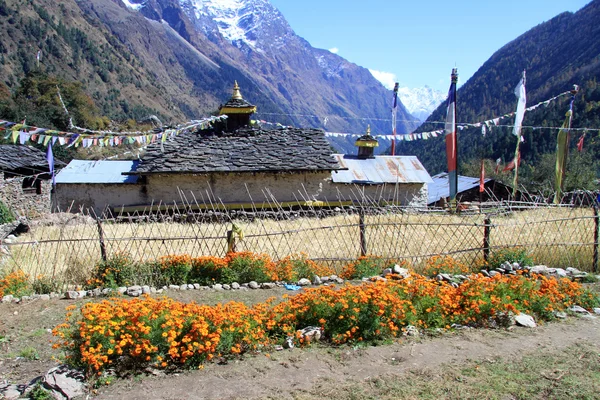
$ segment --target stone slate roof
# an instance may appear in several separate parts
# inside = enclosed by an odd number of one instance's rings
[[[274,130],[265,130],[257,128],[242,128],[232,133],[217,133],[205,130],[194,133],[184,133],[164,143],[164,154],[159,143],[150,146],[136,170],[125,174],[139,175],[158,174],[232,172],[254,172],[269,171],[273,172],[294,171],[329,171],[341,168],[332,155],[333,151],[321,130],[310,129],[285,128]]]
[[[46,159],[46,153],[31,146],[19,145],[0,145],[0,171],[16,172],[20,172],[24,170],[29,170],[32,172],[48,172],[49,170],[48,163]],[[60,161],[55,159],[55,167],[63,166],[65,164]]]
[[[249,108],[256,107],[244,99],[235,99],[231,98],[228,102],[221,106],[221,108]]]

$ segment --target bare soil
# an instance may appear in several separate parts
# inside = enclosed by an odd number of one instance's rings
[[[92,392],[91,397],[99,399],[225,399],[248,398],[305,399],[320,398],[365,398],[350,391],[339,391],[343,388],[357,385],[367,387],[380,378],[401,380],[417,373],[426,377],[440,375],[443,371],[458,370],[467,364],[502,361],[514,364],[529,355],[553,355],[577,346],[587,346],[599,358],[592,360],[600,365],[600,318],[590,320],[571,316],[566,320],[546,324],[533,329],[516,327],[506,330],[480,330],[470,329],[442,334],[438,337],[408,338],[375,346],[361,347],[344,346],[335,348],[316,345],[310,348],[276,351],[247,355],[240,359],[207,364],[203,370],[156,376],[146,375],[117,380]],[[62,322],[66,313],[65,309],[72,301],[60,300],[38,301],[21,304],[0,305],[0,382],[26,383],[59,363],[51,358],[61,355],[51,347],[52,334],[47,331]],[[232,300],[254,303],[272,296],[279,298],[286,292],[278,289],[241,292],[205,292],[195,291],[170,293],[179,300],[200,302],[210,304]]]

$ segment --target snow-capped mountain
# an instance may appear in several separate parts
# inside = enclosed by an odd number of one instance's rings
[[[426,86],[419,88],[409,88],[407,87],[399,88],[398,94],[401,101],[410,113],[421,121],[425,121],[427,118],[442,102],[446,100],[446,94]]]
[[[257,118],[289,125],[322,128],[333,132],[364,133],[369,123],[374,134],[389,134],[389,99],[392,94],[365,69],[327,50],[313,48],[309,43],[294,32],[282,14],[267,0],[88,0],[90,12],[102,11],[101,17],[110,30],[118,34],[121,42],[146,54],[146,63],[162,73],[161,79],[170,79],[199,107],[214,110],[230,91],[234,79],[240,84],[245,98],[258,106]],[[401,104],[398,111],[398,132],[411,132],[418,124],[409,122],[414,119]],[[126,11],[129,22],[124,24],[113,18],[115,4]],[[187,104],[182,107],[191,115],[190,100],[183,102],[179,92],[171,100],[176,104]]]
[[[189,17],[196,19],[198,28],[206,34],[214,33],[215,27],[223,38],[239,48],[246,46],[256,51],[265,51],[272,46],[282,45],[284,37],[291,37],[293,33],[289,25],[281,13],[266,0],[179,0],[182,8]],[[263,40],[273,38],[277,39],[274,43],[270,40]]]

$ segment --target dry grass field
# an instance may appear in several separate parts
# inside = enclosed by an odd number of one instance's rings
[[[341,210],[337,215],[320,218],[289,215],[286,219],[231,220],[223,223],[191,222],[139,222],[131,223],[102,221],[103,240],[108,257],[121,251],[127,253],[135,260],[148,261],[170,254],[179,254],[224,256],[227,249],[227,233],[234,223],[242,230],[244,238],[236,241],[236,250],[266,253],[276,260],[292,254],[306,253],[310,258],[338,267],[361,256],[361,236],[359,213]],[[407,259],[418,269],[430,256],[447,254],[467,263],[477,262],[483,258],[485,215],[476,213],[471,214],[423,213],[407,210],[393,212],[383,208],[364,216],[364,240],[367,254],[396,259]],[[489,243],[492,252],[498,248],[519,246],[527,250],[537,263],[564,267],[571,266],[588,271],[592,271],[595,222],[592,210],[588,208],[540,207],[491,216]],[[51,216],[52,221],[35,221],[30,232],[19,237],[17,243],[9,245],[9,255],[5,255],[0,265],[3,270],[21,269],[33,276],[41,274],[59,278],[67,282],[79,282],[102,257],[98,224],[92,218],[79,215],[64,214]]]

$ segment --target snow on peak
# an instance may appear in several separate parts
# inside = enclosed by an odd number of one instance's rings
[[[128,8],[133,10],[138,11],[145,5],[145,1],[141,3],[137,3],[127,0],[121,0]]]
[[[446,94],[442,92],[433,89],[427,86],[419,88],[412,88],[405,87],[399,88],[398,95],[402,103],[410,113],[421,121],[425,121],[430,114],[444,101],[446,100]]]
[[[251,48],[259,51],[259,36],[264,34],[265,28],[283,22],[284,28],[288,26],[283,17],[267,0],[179,0],[182,7],[188,13],[192,13],[197,21],[210,19],[216,23],[217,29],[224,39],[238,46],[245,44]]]

